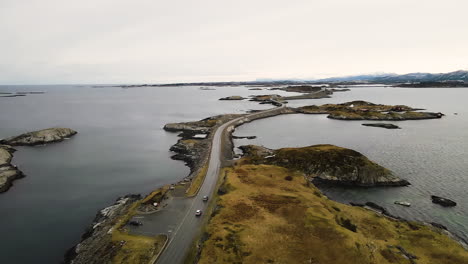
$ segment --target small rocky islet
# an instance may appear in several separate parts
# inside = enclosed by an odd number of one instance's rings
[[[402,129],[398,126],[393,124],[385,123],[365,123],[361,125],[363,126],[374,127],[389,129]]]
[[[395,121],[414,120],[437,119],[443,118],[444,114],[437,112],[421,112],[422,109],[414,108],[403,105],[390,105],[376,104],[364,101],[352,101],[347,103],[337,104],[311,105],[297,108],[296,111],[305,114],[328,114],[327,118],[341,120],[361,120],[384,121]]]
[[[49,143],[58,142],[77,134],[77,132],[68,128],[49,128],[47,129],[30,132],[0,140],[0,193],[6,191],[11,187],[14,180],[24,177],[24,175],[16,166],[11,164],[13,154],[16,150],[11,146],[29,146],[40,145]]]
[[[225,97],[218,99],[221,100],[242,100],[247,99],[241,96],[227,96],[229,97]]]
[[[0,144],[8,145],[13,146],[31,146],[63,141],[65,139],[77,134],[77,132],[69,128],[50,128],[26,133],[1,140],[0,139]]]

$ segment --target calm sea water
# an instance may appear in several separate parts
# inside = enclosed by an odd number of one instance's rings
[[[468,188],[468,108],[466,104],[468,89],[411,89],[389,88],[354,88],[351,92],[335,93],[334,98],[317,101],[317,103],[339,103],[355,100],[364,100],[376,103],[389,104],[404,104],[446,114],[444,118],[436,120],[410,121],[393,122],[403,128],[399,130],[390,130],[362,126],[363,121],[343,121],[327,119],[325,115],[289,115],[260,120],[241,126],[236,130],[235,135],[257,135],[257,140],[236,140],[235,145],[256,144],[272,148],[297,147],[319,144],[332,144],[357,150],[378,163],[392,170],[401,177],[409,180],[413,184],[408,187],[376,188],[365,189],[355,188],[323,187],[323,191],[331,198],[343,202],[360,202],[373,201],[387,208],[392,214],[411,219],[444,224],[451,231],[468,241],[468,196],[465,192]],[[453,199],[459,204],[453,208],[444,208],[431,202],[430,195],[437,195]],[[409,201],[413,205],[409,208],[393,204],[398,200]],[[311,103],[295,101],[290,104],[298,106]]]
[[[197,120],[209,116],[226,113],[240,113],[252,109],[264,109],[272,106],[245,101],[218,101],[218,98],[233,95],[267,94],[269,91],[250,91],[244,87],[220,87],[213,91],[202,91],[199,87],[119,88],[93,88],[89,86],[0,86],[0,92],[43,91],[47,93],[13,98],[0,98],[0,138],[34,130],[56,126],[70,127],[80,132],[75,137],[60,143],[34,147],[18,147],[13,161],[27,174],[26,178],[16,181],[9,191],[0,195],[0,233],[0,263],[58,263],[67,249],[75,244],[98,210],[113,203],[117,197],[130,193],[147,193],[159,186],[177,181],[187,175],[189,171],[182,162],[170,160],[169,147],[177,141],[177,135],[161,130],[165,123]],[[337,93],[330,99],[290,102],[292,106],[316,103],[343,102],[360,98],[378,103],[406,104],[446,113],[447,117],[440,120],[399,122],[403,130],[387,130],[376,128],[361,127],[359,122],[333,121],[320,116],[290,115],[261,120],[239,127],[236,134],[257,135],[258,139],[251,141],[237,141],[238,144],[256,143],[274,148],[329,143],[355,149],[413,182],[411,187],[360,190],[334,188],[325,190],[331,197],[341,201],[375,201],[389,208],[391,212],[405,217],[443,223],[459,234],[467,236],[467,197],[464,193],[467,186],[468,163],[465,156],[468,149],[468,111],[464,103],[468,90],[458,89],[414,89],[356,88],[351,92]],[[429,194],[437,194],[452,198],[460,204],[455,208],[445,209],[430,203]],[[403,208],[392,205],[394,200],[408,200],[414,205],[410,208]]]
[[[59,263],[65,251],[79,241],[80,237],[98,210],[111,204],[120,196],[130,193],[146,193],[165,184],[172,183],[186,176],[189,172],[182,162],[170,160],[169,147],[177,141],[176,134],[165,132],[162,128],[165,123],[197,120],[213,115],[228,113],[240,113],[250,109],[261,109],[270,107],[250,102],[217,101],[220,96],[262,94],[262,91],[250,91],[244,87],[220,87],[213,91],[204,91],[196,87],[134,88],[130,89],[112,88],[93,88],[89,86],[0,86],[0,92],[45,91],[45,94],[29,95],[24,97],[0,98],[0,138],[40,129],[57,126],[69,127],[80,132],[71,139],[60,143],[34,147],[18,147],[13,161],[28,177],[14,182],[14,186],[7,192],[0,195],[0,263]]]

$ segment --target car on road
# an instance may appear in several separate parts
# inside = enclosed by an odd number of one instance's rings
[[[144,225],[143,224],[143,223],[139,221],[137,221],[133,220],[129,222],[129,225],[138,226]]]
[[[201,216],[202,212],[201,210],[196,210],[195,215],[197,216]]]
[[[209,197],[205,195],[205,197],[204,195],[202,200],[204,201],[208,201]]]

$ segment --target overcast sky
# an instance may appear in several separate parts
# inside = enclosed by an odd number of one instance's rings
[[[212,0],[74,0],[0,0],[0,84],[97,83],[121,83],[252,80],[259,78],[315,78],[377,72],[407,73],[412,72],[446,72],[468,68],[468,0],[282,0],[238,0],[234,1]]]

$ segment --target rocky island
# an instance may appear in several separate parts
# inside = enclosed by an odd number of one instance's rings
[[[254,164],[267,164],[279,166],[299,171],[305,174],[308,179],[317,183],[324,183],[344,185],[370,187],[375,186],[405,186],[410,185],[408,181],[401,179],[396,176],[389,170],[371,161],[359,152],[349,149],[339,147],[332,145],[317,145],[300,148],[285,148],[273,150],[257,146],[249,145],[240,147],[249,161]]]
[[[382,121],[386,120],[391,121],[416,120],[433,119],[438,119],[443,117],[443,113],[425,112],[420,112],[421,109],[417,109],[402,105],[389,105],[375,104],[364,101],[354,101],[341,104],[327,104],[319,106],[315,105],[300,107],[296,109],[299,113],[310,114],[328,114],[327,118],[342,120],[378,120]]]
[[[11,164],[11,161],[13,157],[13,153],[17,150],[10,146],[29,146],[38,145],[61,141],[78,133],[70,128],[50,128],[46,129],[27,133],[0,140],[0,193],[8,190],[11,186],[14,180],[24,177],[24,175],[16,166]]]
[[[37,131],[25,133],[20,135],[0,140],[0,144],[15,146],[29,146],[45,144],[50,143],[63,141],[65,139],[77,134],[77,132],[69,128],[50,128]]]
[[[218,99],[221,100],[242,100],[247,99],[241,96],[227,96],[229,97],[225,97]]]
[[[400,129],[400,127],[396,125],[387,123],[365,123],[361,125],[371,127],[376,127],[388,129]]]

